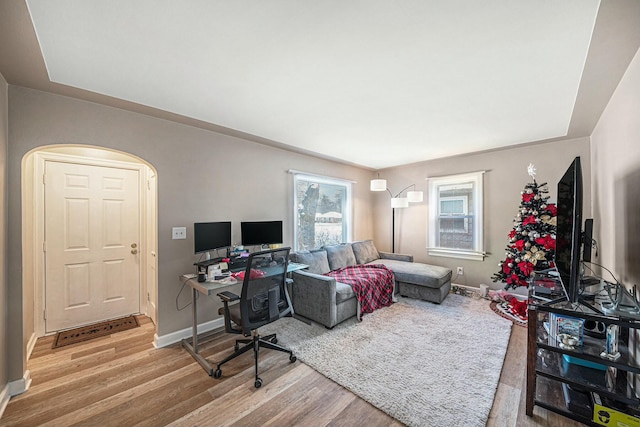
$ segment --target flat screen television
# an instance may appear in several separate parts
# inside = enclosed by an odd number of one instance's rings
[[[283,221],[255,221],[253,222],[241,222],[241,243],[248,246],[257,245],[279,244],[283,242]]]
[[[577,302],[580,296],[581,262],[583,239],[582,222],[583,184],[580,157],[576,157],[558,183],[556,246],[555,263],[559,276],[569,301]],[[589,241],[585,247],[585,259],[590,260],[591,235],[593,224],[592,220],[587,220],[586,227]]]
[[[199,223],[194,223],[194,250],[196,254],[210,251],[222,248],[227,248],[231,246],[231,222],[201,222]]]

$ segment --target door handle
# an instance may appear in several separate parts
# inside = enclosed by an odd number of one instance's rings
[[[133,254],[137,254],[138,252],[138,250],[136,249],[132,249],[131,252]]]

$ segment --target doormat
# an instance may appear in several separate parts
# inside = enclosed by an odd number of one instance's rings
[[[64,331],[58,333],[52,346],[52,349],[89,340],[94,338],[106,336],[115,333],[131,329],[140,326],[136,316],[132,315],[123,318],[115,319]]]

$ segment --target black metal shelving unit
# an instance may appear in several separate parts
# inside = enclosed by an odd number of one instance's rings
[[[634,417],[640,418],[640,400],[636,393],[634,376],[640,375],[640,365],[629,349],[629,337],[635,336],[635,329],[640,329],[640,321],[632,319],[603,315],[578,303],[569,303],[565,300],[556,300],[542,304],[530,304],[528,316],[527,364],[526,414],[532,417],[534,406],[538,406],[591,426],[607,425],[595,423],[593,416],[593,394],[599,396],[604,406]],[[552,313],[601,323],[607,326],[619,325],[618,350],[622,356],[615,361],[599,356],[605,348],[606,337],[584,335],[583,344],[572,349],[562,348],[556,343],[548,339],[549,332],[545,326],[545,321],[549,326],[549,318]],[[568,362],[565,356],[600,365],[601,370]],[[569,405],[566,398],[567,393],[580,398],[586,395],[586,401]]]

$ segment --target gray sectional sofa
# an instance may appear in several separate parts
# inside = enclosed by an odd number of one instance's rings
[[[356,315],[358,306],[357,299],[351,286],[338,282],[333,278],[322,275],[328,272],[349,266],[364,264],[383,264],[394,272],[395,280],[395,293],[404,296],[421,299],[437,303],[441,303],[450,291],[452,273],[450,269],[426,264],[413,262],[413,256],[408,255],[379,252],[371,240],[327,246],[313,251],[303,251],[291,254],[292,261],[309,265],[309,269],[293,272],[293,282],[290,291],[293,306],[296,313],[328,328]]]

